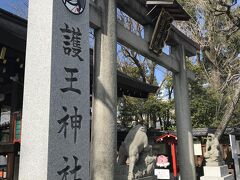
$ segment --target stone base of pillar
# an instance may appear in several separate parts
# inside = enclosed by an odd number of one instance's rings
[[[128,166],[126,165],[117,165],[116,167],[115,174],[115,179],[113,180],[128,180]],[[149,176],[147,177],[139,178],[133,180],[157,180],[157,177],[155,176]]]
[[[228,173],[228,169],[227,165],[222,165],[224,166],[205,166],[204,169],[204,176],[203,176],[199,179],[204,180],[234,180],[234,176]]]

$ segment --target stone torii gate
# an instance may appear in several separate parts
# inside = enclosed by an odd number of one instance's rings
[[[151,23],[152,19],[147,16],[147,10],[145,4],[146,0],[115,0],[97,0],[99,1],[90,3],[90,24],[96,31],[96,59],[95,70],[96,68],[95,81],[94,108],[93,115],[91,156],[92,154],[91,165],[91,178],[94,180],[109,180],[114,179],[114,167],[116,156],[116,127],[115,123],[116,115],[116,65],[116,41],[154,61],[173,72],[174,82],[174,98],[176,103],[177,131],[178,139],[179,143],[178,148],[178,154],[180,169],[181,179],[186,180],[196,180],[193,149],[192,126],[190,116],[188,94],[188,87],[187,78],[193,79],[194,75],[186,69],[185,60],[185,56],[194,56],[199,48],[197,44],[190,39],[174,27],[172,25],[167,43],[171,46],[171,55],[162,54],[159,56],[149,51],[149,41],[151,38],[154,27]],[[145,30],[145,37],[143,39],[127,30],[120,23],[116,21],[116,7],[120,8],[121,10],[144,26]]]
[[[193,156],[193,142],[188,97],[188,89],[187,78],[194,78],[194,74],[186,69],[185,56],[194,56],[200,47],[172,26],[170,30],[167,42],[171,47],[171,55],[163,54],[158,55],[149,50],[149,44],[154,27],[152,20],[147,14],[146,0],[86,0],[86,7],[83,1],[75,1],[82,7],[66,8],[73,13],[68,13],[62,2],[67,4],[67,0],[43,0],[41,1],[30,1],[29,12],[27,50],[23,113],[23,124],[20,166],[20,174],[19,179],[30,180],[34,177],[41,179],[53,180],[57,178],[76,175],[69,172],[81,172],[83,180],[114,180],[114,176],[116,157],[117,131],[116,127],[117,109],[117,72],[116,57],[117,41],[140,54],[173,72],[174,80],[174,91],[176,106],[178,146],[178,154],[182,180],[195,180],[195,168]],[[88,31],[87,22],[95,31],[95,49],[93,101],[93,117],[91,131],[91,151],[89,137],[89,124],[86,120],[90,119],[88,112],[89,103],[88,80],[89,66],[87,59],[89,59],[88,46],[86,35]],[[117,21],[116,12],[117,7],[143,25],[145,29],[144,39],[127,30]],[[67,54],[62,48],[70,45],[68,33],[69,31],[82,40],[81,53]],[[80,131],[76,127],[70,135],[66,132],[71,116],[71,123],[83,123]],[[71,87],[66,88],[60,87],[68,85],[71,80]],[[80,62],[75,59],[77,55],[81,56]],[[89,156],[91,157],[89,170]],[[73,89],[81,86],[82,89]],[[79,77],[76,73],[82,73]],[[36,100],[36,96],[41,97]]]

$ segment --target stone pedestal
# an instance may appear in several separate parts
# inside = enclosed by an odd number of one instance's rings
[[[126,165],[117,165],[115,171],[115,179],[113,180],[128,180],[128,166]],[[149,177],[145,177],[136,179],[137,180],[157,180],[157,177],[155,176],[147,176]]]
[[[203,176],[199,179],[204,180],[234,180],[234,179],[233,175],[229,174],[228,173],[228,169],[227,165],[222,165],[224,166],[205,166],[204,169],[204,176]]]

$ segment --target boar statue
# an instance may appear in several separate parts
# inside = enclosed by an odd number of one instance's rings
[[[135,178],[145,177],[151,175],[153,172],[156,159],[156,157],[152,155],[152,148],[148,143],[148,138],[146,134],[146,128],[140,125],[137,125],[131,129],[122,143],[119,149],[118,162],[119,165],[126,165],[126,161],[128,160],[129,164],[128,176],[128,180],[132,180]]]

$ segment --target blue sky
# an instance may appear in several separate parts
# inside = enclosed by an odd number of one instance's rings
[[[0,8],[1,8],[10,12],[26,19],[27,17],[27,8],[28,0],[0,0]]]
[[[28,0],[0,0],[0,8],[4,9],[10,12],[26,19],[27,17],[27,7],[26,5],[28,4]],[[237,0],[237,5],[235,6],[240,6],[240,0]]]

